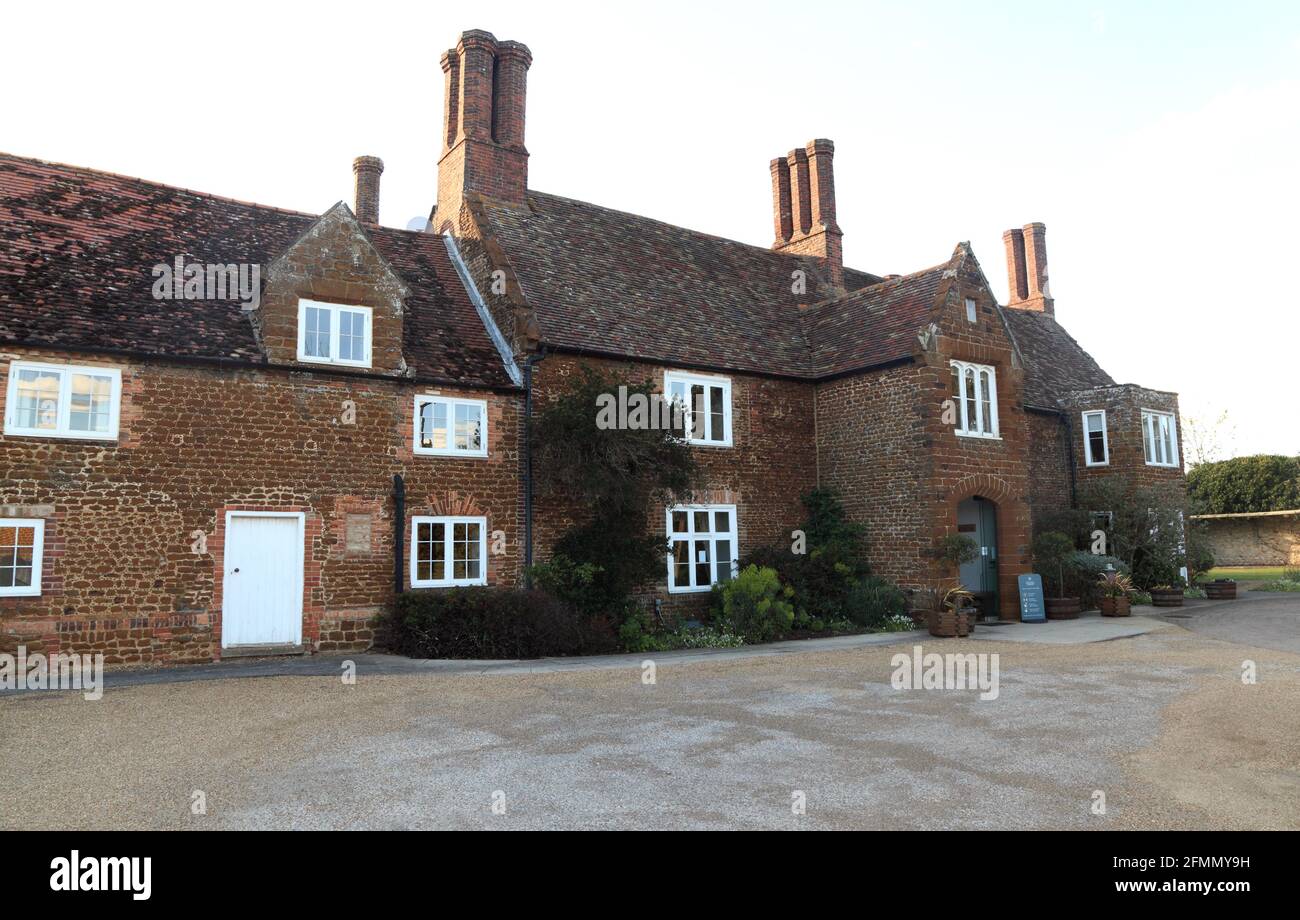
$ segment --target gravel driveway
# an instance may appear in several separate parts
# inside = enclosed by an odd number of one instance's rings
[[[36,694],[0,699],[0,827],[317,828],[1300,828],[1300,654],[1235,646],[1163,623],[1150,635],[1074,647],[924,639],[925,652],[999,653],[1000,694],[983,702],[976,691],[894,690],[891,658],[911,643],[753,658],[665,660],[647,685],[638,659],[616,668],[549,673],[375,673],[362,666],[354,686],[334,677],[304,676],[140,685],[111,690],[97,703],[69,695]],[[1241,683],[1245,659],[1257,663],[1259,683]],[[1105,793],[1106,815],[1092,812],[1098,793]],[[200,795],[207,814],[192,813]]]

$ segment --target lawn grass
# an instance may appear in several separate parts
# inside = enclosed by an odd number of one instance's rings
[[[1217,578],[1229,578],[1239,581],[1263,581],[1280,579],[1288,568],[1295,567],[1276,566],[1272,567],[1216,567],[1205,574],[1204,579],[1213,580]]]

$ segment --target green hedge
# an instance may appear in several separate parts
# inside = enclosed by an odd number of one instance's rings
[[[452,659],[516,659],[597,654],[618,651],[618,644],[611,624],[605,619],[588,617],[543,592],[484,587],[457,588],[406,592],[397,597],[387,631],[387,644],[393,652],[417,658]]]

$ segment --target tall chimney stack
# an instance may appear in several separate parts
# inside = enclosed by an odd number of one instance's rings
[[[834,285],[843,287],[842,232],[837,225],[833,169],[834,144],[829,140],[815,139],[802,148],[795,149],[785,157],[772,160],[770,166],[772,177],[775,241],[772,248],[778,251],[821,258],[825,263]]]
[[[438,173],[438,197],[433,226],[439,232],[460,233],[462,204],[468,194],[480,194],[511,206],[522,207],[526,199],[528,154],[524,142],[527,73],[533,59],[527,46],[515,41],[498,41],[491,33],[480,30],[464,31],[455,47],[442,54],[441,65],[444,75],[444,117]]]
[[[381,158],[370,156],[361,156],[354,159],[353,166],[355,181],[354,213],[360,222],[370,224],[378,224],[379,206],[380,180],[384,167]]]
[[[1008,268],[1009,288],[1009,306],[1021,309],[1054,314],[1054,304],[1049,287],[1045,236],[1046,228],[1044,223],[1026,224],[1023,228],[1007,230],[1003,235]]]

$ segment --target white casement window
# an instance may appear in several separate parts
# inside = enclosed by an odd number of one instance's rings
[[[327,303],[300,298],[298,322],[298,361],[314,363],[325,363],[364,367],[371,367],[371,339],[372,309],[367,307]]]
[[[487,584],[487,522],[485,517],[413,517],[412,522],[410,575],[412,587],[440,587],[482,585]]]
[[[666,400],[680,404],[684,415],[688,444],[724,447],[732,446],[732,425],[731,382],[729,378],[697,375],[669,371],[665,374],[664,391]]]
[[[1151,466],[1174,467],[1179,466],[1176,424],[1174,414],[1143,409],[1141,414],[1146,464]]]
[[[486,457],[488,450],[487,403],[483,401],[424,395],[416,397],[414,411],[414,453],[419,454],[449,456]]]
[[[957,402],[958,424],[955,431],[958,436],[992,438],[999,438],[996,376],[995,367],[952,360],[951,364],[953,372],[954,392]]]
[[[731,580],[736,574],[737,544],[737,528],[736,509],[734,505],[701,505],[670,508],[667,512],[667,528],[669,543],[668,566],[668,584],[670,593],[707,592],[714,583]]]
[[[115,368],[47,364],[18,361],[11,363],[7,390],[4,431],[8,435],[42,436],[60,438],[114,440],[118,435],[121,388],[121,371]]]
[[[40,519],[0,519],[0,596],[38,596],[41,592],[41,581],[44,521]]]
[[[1106,414],[1104,410],[1084,411],[1082,415],[1085,460],[1086,466],[1091,467],[1108,465],[1109,459]]]

